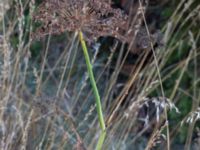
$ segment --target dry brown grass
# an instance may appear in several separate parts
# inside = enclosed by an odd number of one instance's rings
[[[35,28],[32,18],[36,4],[34,0],[26,1],[18,0],[0,1],[0,115],[0,148],[4,150],[17,150],[25,149],[29,150],[58,149],[75,149],[79,150],[86,149],[94,149],[100,133],[98,123],[95,107],[94,99],[89,82],[85,64],[79,44],[76,33],[66,32],[60,36],[56,36],[50,35],[37,41],[31,41],[31,35]],[[171,16],[163,27],[162,31],[166,45],[158,49],[153,49],[153,56],[149,57],[149,53],[152,53],[152,45],[142,54],[124,77],[122,72],[127,62],[128,57],[134,46],[134,39],[127,50],[126,43],[122,43],[118,40],[114,40],[114,44],[107,46],[98,41],[91,46],[90,50],[95,76],[102,100],[104,113],[106,117],[107,132],[107,136],[103,149],[148,149],[156,148],[176,149],[176,143],[178,139],[184,135],[184,139],[180,145],[180,149],[185,148],[185,150],[193,149],[197,150],[199,142],[199,129],[195,127],[198,125],[199,113],[200,94],[199,86],[200,80],[199,76],[200,44],[199,42],[200,34],[198,27],[200,20],[199,12],[200,6],[197,0],[193,0],[189,1],[181,0]],[[147,6],[136,9],[136,14],[132,20],[131,25],[136,26],[140,26],[145,18],[141,14],[145,13]],[[187,104],[187,100],[191,101],[191,109],[182,104]],[[180,114],[175,112],[173,108],[176,110],[175,104],[179,108]],[[180,54],[178,59],[173,59],[177,55]],[[147,39],[152,37],[147,34]],[[150,60],[146,64],[146,59]],[[146,25],[147,31],[150,30]]]

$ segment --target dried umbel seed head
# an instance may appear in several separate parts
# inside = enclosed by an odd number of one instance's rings
[[[127,27],[128,15],[124,14],[122,10],[112,8],[111,5],[110,0],[100,0],[102,1],[96,0],[46,0],[40,4],[34,18],[36,21],[40,21],[42,23],[42,27],[36,31],[33,37],[41,37],[48,34],[59,34],[65,31],[79,31],[81,30],[84,34],[87,41],[91,41],[101,36],[112,36],[117,38],[120,40],[126,41],[125,36],[121,33],[125,33]]]
[[[145,49],[150,49],[151,47],[150,42],[157,43],[163,38],[157,34],[151,34],[150,39],[147,33],[145,28],[140,28],[130,27],[130,22],[131,18],[127,15],[120,9],[116,9],[111,6],[110,0],[44,0],[39,6],[36,11],[33,17],[35,21],[42,23],[41,27],[37,31],[33,33],[32,38],[40,38],[46,35],[51,34],[59,34],[65,31],[82,31],[84,35],[85,40],[89,43],[91,43],[99,37],[108,36],[114,37],[123,42],[134,46],[130,49],[132,53],[141,53]],[[141,19],[139,15],[135,21],[136,22],[140,22]]]

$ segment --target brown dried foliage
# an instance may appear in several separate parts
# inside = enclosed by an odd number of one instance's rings
[[[57,0],[44,0],[38,7],[36,12],[33,17],[35,21],[38,21],[42,23],[42,26],[33,34],[32,38],[40,38],[46,35],[51,34],[58,34],[62,33],[66,31],[82,31],[84,35],[85,39],[89,44],[100,37],[107,36],[114,37],[123,42],[131,45],[131,53],[140,53],[144,50],[151,50],[151,43],[161,45],[163,44],[162,38],[162,34],[160,32],[156,32],[148,36],[146,28],[139,29],[141,22],[141,10],[138,9],[138,11],[135,15],[137,19],[134,19],[135,24],[133,27],[130,22],[131,19],[131,15],[126,14],[120,9],[112,8],[110,0]],[[131,44],[133,40],[135,44]]]
[[[40,4],[36,13],[34,17],[35,20],[42,22],[42,27],[36,31],[35,36],[40,37],[49,34],[59,34],[65,31],[82,31],[87,41],[90,42],[97,38],[101,36],[112,36],[124,41],[126,40],[124,36],[127,26],[128,17],[123,11],[119,9],[115,9],[111,7],[111,3],[107,0],[103,0],[99,1],[95,0],[46,0]]]

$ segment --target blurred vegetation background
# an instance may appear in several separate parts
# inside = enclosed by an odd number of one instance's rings
[[[167,132],[169,132],[170,144],[171,149],[199,150],[200,144],[200,62],[200,32],[199,28],[200,20],[200,0],[179,0],[173,1],[165,0],[161,1],[151,0],[146,8],[145,16],[150,32],[159,30],[162,34],[165,44],[161,47],[155,45],[155,58],[153,53],[146,55],[147,53],[135,54],[128,50],[128,43],[123,43],[112,37],[101,37],[94,43],[88,46],[95,76],[100,93],[107,125],[108,134],[103,149],[134,149],[138,150],[149,149],[167,149]],[[26,0],[0,0],[0,7],[0,94],[1,98],[0,105],[0,131],[1,149],[19,150],[24,149],[33,150],[38,149],[75,149],[79,150],[86,149],[94,149],[99,135],[99,130],[94,98],[89,81],[85,62],[78,38],[76,33],[65,32],[60,35],[50,35],[37,40],[31,40],[31,35],[39,25],[35,23],[32,17],[38,6],[42,1]],[[128,14],[128,7],[133,7],[135,11],[139,11],[138,1],[128,0],[113,0],[113,7],[122,9]],[[165,109],[167,109],[168,125],[165,124]],[[180,113],[175,110],[176,106]],[[143,22],[141,26],[146,26]]]

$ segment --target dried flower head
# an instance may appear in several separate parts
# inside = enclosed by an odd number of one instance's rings
[[[151,107],[155,109],[155,113],[156,121],[159,122],[160,116],[160,115],[163,111],[166,108],[170,110],[174,109],[176,113],[180,113],[179,109],[177,108],[173,102],[171,102],[171,100],[165,97],[154,97],[150,98],[146,97],[144,97],[138,101],[134,101],[129,107],[129,111],[130,111],[136,108],[149,108]],[[150,117],[145,117],[148,118]],[[148,113],[147,114],[148,116]]]
[[[186,123],[190,124],[199,120],[200,120],[200,107],[197,108],[197,109],[189,113],[186,118],[182,120],[181,125],[183,125],[183,123]]]
[[[79,31],[81,30],[84,34],[87,41],[91,41],[101,36],[112,36],[124,41],[125,40],[124,36],[127,26],[128,16],[124,14],[122,10],[118,9],[111,8],[111,2],[108,0],[100,0],[102,1],[96,0],[46,0],[40,4],[34,18],[36,21],[40,21],[42,23],[42,27],[33,35],[39,37],[49,34],[59,34],[65,31]]]

